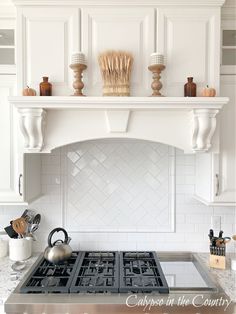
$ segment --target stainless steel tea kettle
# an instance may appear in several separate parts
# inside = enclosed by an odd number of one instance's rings
[[[51,231],[48,237],[48,246],[45,250],[44,255],[45,259],[52,263],[57,264],[66,260],[69,259],[72,254],[72,250],[69,244],[71,238],[69,238],[67,233],[65,229],[58,227],[60,228],[56,228]],[[61,231],[64,233],[65,237],[64,241],[60,240],[56,240],[52,245],[51,240],[54,233],[58,232]]]

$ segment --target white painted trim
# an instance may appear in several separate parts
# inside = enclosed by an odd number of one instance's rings
[[[25,148],[30,152],[36,152],[41,151],[41,150],[43,146],[44,132],[46,113],[43,109],[32,109],[28,108],[30,109],[19,109],[20,117],[20,125],[21,131],[24,136],[25,140]]]
[[[128,110],[116,110],[118,111],[110,110],[105,111],[105,112],[107,124],[107,128],[108,132],[112,133],[121,132],[127,132],[128,124],[130,113],[130,111]]]
[[[32,152],[49,151],[43,146],[51,132],[44,134],[47,110],[49,114],[52,109],[62,112],[64,117],[69,114],[74,110],[79,111],[80,117],[84,115],[83,121],[68,124],[65,117],[60,124],[61,127],[57,129],[57,136],[58,144],[53,148],[66,145],[61,138],[66,130],[68,138],[66,144],[73,142],[72,138],[78,125],[85,123],[87,130],[84,128],[79,132],[74,141],[78,141],[97,138],[99,131],[101,137],[117,137],[122,134],[123,137],[133,137],[155,141],[154,137],[158,138],[159,135],[167,132],[171,139],[168,143],[163,136],[163,143],[178,147],[179,141],[184,141],[186,146],[193,152],[203,152],[208,151],[211,147],[211,140],[216,127],[216,116],[224,104],[228,102],[228,98],[218,97],[213,98],[205,97],[196,97],[192,98],[180,97],[87,97],[22,97],[9,97],[10,103],[14,104],[18,108],[21,130],[25,139],[25,146],[26,152]],[[190,118],[184,121],[184,126],[188,134],[184,133],[181,137],[176,138],[176,130],[168,127],[164,124],[160,123],[158,111],[164,111],[165,119],[169,120],[169,115],[175,116],[173,122],[178,125],[178,129],[183,126],[182,116],[190,114]],[[101,120],[101,111],[105,112],[104,121],[97,121],[99,115]],[[131,118],[136,114],[140,114],[140,110],[143,113],[138,120]],[[146,122],[149,124],[149,128],[144,128]],[[104,133],[104,127],[107,123],[107,131]],[[95,122],[91,122],[96,114]],[[55,145],[55,138],[53,141]],[[152,129],[151,133],[148,132]]]
[[[153,97],[81,97],[59,96],[47,96],[43,97],[37,96],[16,96],[14,97],[9,97],[9,102],[13,104],[18,108],[26,108],[61,109],[112,109],[142,109],[146,110],[151,109],[157,110],[161,109],[172,110],[184,109],[188,111],[195,109],[220,109],[229,102],[229,98],[225,97]]]
[[[17,6],[32,6],[36,5],[44,6],[48,5],[65,6],[77,6],[75,5],[82,6],[205,6],[216,6],[218,7],[224,4],[225,0],[145,0],[147,1],[139,0],[104,0],[100,1],[92,0],[12,0],[13,4]]]
[[[204,151],[208,151],[211,147],[211,140],[216,128],[216,115],[218,114],[219,110],[207,109],[194,109],[193,112],[193,128],[194,130],[192,140],[192,147],[195,152],[199,151],[203,152]]]
[[[8,4],[0,3],[0,18],[4,18],[5,20],[5,18],[14,19],[16,18],[16,7],[15,9],[14,5]]]
[[[204,204],[204,205],[211,206],[215,206],[213,207],[217,206],[230,207],[235,207],[236,205],[236,203],[234,202],[210,202],[196,195],[193,195],[193,198],[198,201]]]

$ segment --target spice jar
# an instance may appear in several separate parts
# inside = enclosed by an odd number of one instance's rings
[[[48,83],[48,77],[43,77],[43,82],[41,82],[39,88],[40,86],[40,96],[51,96],[52,94],[52,85],[49,81]]]
[[[187,97],[196,97],[196,85],[193,81],[193,77],[189,77],[187,78],[188,82],[184,85],[184,96]]]

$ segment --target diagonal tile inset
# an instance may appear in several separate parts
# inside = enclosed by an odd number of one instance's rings
[[[174,177],[170,173],[174,173],[173,148],[166,145],[138,140],[97,140],[74,144],[66,147],[66,153],[63,157],[65,166],[64,185],[66,198],[65,203],[65,219],[67,231],[91,230],[89,231],[140,232],[148,231],[157,232],[173,232],[174,212],[174,194],[172,190]]]

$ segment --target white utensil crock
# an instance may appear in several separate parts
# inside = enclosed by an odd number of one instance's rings
[[[10,260],[17,261],[21,261],[29,258],[30,256],[31,258],[32,250],[32,239],[30,238],[22,238],[20,239],[10,239],[9,242],[9,256]]]

